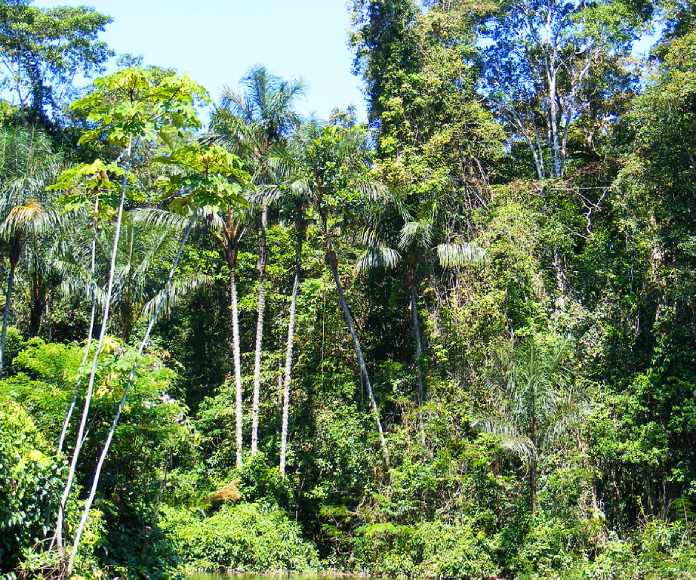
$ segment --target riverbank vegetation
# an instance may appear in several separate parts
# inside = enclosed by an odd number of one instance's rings
[[[374,574],[460,577],[689,578],[696,568],[696,357],[696,18],[692,2],[608,0],[587,3],[526,0],[485,3],[436,0],[352,0],[355,73],[364,81],[370,123],[359,122],[354,111],[335,111],[328,120],[305,119],[296,112],[303,85],[257,67],[217,101],[189,77],[129,56],[116,57],[99,36],[111,20],[89,8],[40,9],[23,0],[0,3],[3,99],[0,103],[0,265],[3,317],[0,338],[0,573],[9,578],[175,577],[190,570],[339,570]],[[635,47],[654,39],[649,59],[639,59]]]

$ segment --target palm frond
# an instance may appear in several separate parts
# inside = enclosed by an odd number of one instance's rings
[[[423,248],[427,248],[431,247],[433,236],[433,232],[432,223],[425,221],[407,221],[401,228],[399,240],[399,247],[403,250],[414,246]]]
[[[20,205],[17,205],[12,208],[6,218],[0,226],[0,236],[6,239],[18,233],[41,235],[54,228],[61,222],[61,214],[56,211],[51,209],[47,210],[39,201],[32,199]]]
[[[391,193],[388,187],[382,183],[366,177],[356,180],[354,183],[354,188],[362,195],[370,201],[385,203],[386,202],[391,201]]]
[[[161,319],[170,316],[175,306],[185,297],[192,292],[200,288],[212,284],[212,278],[208,276],[199,274],[189,278],[175,281],[168,287],[163,289],[159,292],[149,301],[145,305],[143,309],[143,315],[150,319],[156,315]]]
[[[102,288],[96,285],[90,272],[79,265],[58,259],[52,263],[52,267],[59,273],[62,279],[59,289],[62,294],[67,297],[85,297],[89,299],[96,299],[98,304],[103,306],[105,298],[105,294]]]
[[[180,230],[184,228],[187,221],[186,217],[176,214],[166,210],[155,208],[139,208],[129,212],[134,223],[139,224],[143,224],[149,226]]]
[[[535,445],[529,437],[518,430],[515,425],[501,418],[489,416],[490,417],[478,417],[472,421],[472,426],[483,431],[497,436],[503,449],[511,452],[521,458],[527,460],[535,456],[537,452]]]
[[[396,267],[401,260],[401,256],[398,251],[385,245],[376,245],[368,248],[359,259],[356,265],[356,269],[358,273],[376,269],[390,269]]]
[[[454,268],[459,267],[482,260],[485,255],[485,250],[478,246],[464,242],[460,243],[447,243],[439,244],[436,249],[439,262],[443,268]]]

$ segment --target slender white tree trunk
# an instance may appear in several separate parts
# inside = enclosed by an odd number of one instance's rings
[[[16,262],[11,260],[7,279],[7,283],[5,297],[5,303],[3,313],[2,329],[0,335],[0,376],[2,376],[4,372],[4,361],[5,349],[9,325],[10,319],[12,298],[13,294],[16,266]]]
[[[558,92],[557,84],[558,82],[556,60],[554,51],[554,56],[546,58],[551,61],[546,63],[547,79],[549,95],[549,129],[551,136],[551,145],[553,156],[553,177],[561,177],[563,170],[563,160],[561,148],[559,121]]]
[[[426,396],[425,389],[425,383],[421,365],[422,349],[422,341],[419,317],[417,307],[417,292],[415,286],[415,281],[410,286],[410,305],[412,328],[414,343],[414,360],[416,368],[416,373],[418,392],[418,400],[419,406],[424,404]]]
[[[425,403],[426,397],[425,381],[422,369],[421,362],[423,352],[422,345],[422,338],[420,328],[420,323],[417,306],[417,291],[416,287],[415,274],[413,274],[409,282],[410,290],[410,305],[412,329],[414,344],[414,356],[418,393],[418,405],[419,425],[421,444],[425,445],[425,434],[423,422],[423,412],[422,407]]]
[[[104,305],[98,341],[92,359],[89,379],[87,385],[81,418],[67,478],[59,506],[56,524],[55,539],[59,554],[62,558],[64,550],[63,535],[63,528],[64,512],[73,484],[79,457],[84,440],[84,433],[90,409],[99,359],[106,338],[116,265],[126,193],[128,184],[130,159],[131,155],[131,144],[129,143],[127,154],[127,168],[124,174],[117,211],[114,235],[112,243],[109,272],[107,282]]]
[[[339,300],[339,304],[344,315],[349,332],[353,341],[357,359],[362,377],[364,381],[371,407],[378,431],[381,449],[386,466],[389,467],[390,460],[387,446],[377,404],[375,399],[371,382],[352,314],[346,300],[343,288],[340,280],[336,255],[333,250],[326,251],[326,261],[330,267],[334,280]]]
[[[139,361],[149,341],[152,330],[160,315],[164,301],[156,304],[155,308],[139,346],[137,358],[130,370],[129,376],[106,439],[98,459],[88,497],[83,508],[82,515],[75,535],[67,569],[67,576],[71,575],[83,532],[95,497],[103,465],[106,458],[131,387],[134,381]],[[189,220],[182,234],[179,245],[165,284],[164,289],[169,290],[180,261],[183,250],[187,242],[195,218],[195,214]]]
[[[297,297],[299,293],[301,273],[301,257],[303,237],[301,227],[298,227],[297,235],[298,237],[296,248],[295,272],[289,312],[288,332],[287,336],[285,366],[284,365],[282,420],[280,454],[279,468],[282,475],[285,475],[286,467],[288,432],[290,392],[293,355],[294,339],[296,319],[296,313]]]
[[[92,241],[91,252],[91,260],[90,277],[93,285],[93,289],[90,319],[88,331],[88,335],[82,358],[78,370],[73,396],[69,407],[66,414],[59,439],[57,451],[59,455],[62,453],[65,439],[76,404],[78,396],[78,389],[82,371],[87,361],[91,344],[92,343],[97,304],[96,295],[95,273],[96,269],[96,230]]]
[[[256,339],[255,345],[254,374],[252,406],[251,450],[252,456],[258,452],[258,436],[259,418],[262,350],[265,309],[265,293],[267,250],[267,243],[266,236],[268,216],[267,205],[264,201],[261,216],[261,226],[259,238],[259,255],[258,259],[259,283],[258,289]]]
[[[243,442],[243,427],[242,423],[243,419],[243,392],[241,372],[241,362],[238,311],[238,304],[236,280],[236,258],[237,250],[236,246],[228,248],[228,254],[230,304],[230,311],[231,341],[230,348],[233,360],[233,369],[235,385],[235,421],[236,455],[236,464],[238,467],[242,465]],[[236,244],[234,241],[229,243]]]

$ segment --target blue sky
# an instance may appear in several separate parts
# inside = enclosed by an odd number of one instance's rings
[[[346,0],[35,0],[34,5],[44,7],[63,5],[89,5],[114,18],[103,37],[116,52],[143,56],[145,63],[173,67],[205,86],[215,99],[224,85],[236,86],[239,80],[252,65],[263,64],[273,73],[286,78],[301,78],[306,84],[306,95],[297,107],[303,114],[327,117],[334,107],[344,108],[352,104],[356,106],[361,117],[365,118],[365,109],[360,80],[351,74],[352,54],[347,44],[350,21]]]

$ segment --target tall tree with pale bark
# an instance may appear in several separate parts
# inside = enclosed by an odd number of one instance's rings
[[[101,353],[106,342],[124,209],[130,184],[130,172],[139,150],[157,143],[163,135],[188,131],[199,126],[196,109],[197,104],[207,96],[204,89],[187,78],[152,70],[129,68],[96,80],[92,91],[72,105],[72,110],[90,120],[90,128],[82,133],[81,143],[100,142],[121,151],[117,161],[126,167],[114,166],[114,171],[121,180],[114,206],[114,226],[99,334],[92,357],[82,413],[66,482],[59,506],[55,535],[59,555],[63,558],[63,524],[65,508],[72,489],[82,446]],[[71,170],[67,178],[79,181],[89,174],[90,167],[83,165]],[[74,551],[70,554],[69,569],[74,559]],[[116,192],[111,181],[110,190]]]
[[[277,173],[274,169],[279,150],[285,147],[287,139],[301,120],[294,108],[297,100],[303,93],[303,85],[297,81],[285,81],[271,74],[263,67],[254,67],[243,80],[244,93],[227,88],[212,120],[212,129],[216,136],[249,161],[253,177],[253,182],[256,188],[273,185],[277,180]],[[266,294],[266,267],[268,259],[267,236],[269,209],[266,197],[262,195],[259,199],[258,216],[258,259],[257,264],[258,276],[257,317],[254,359],[251,438],[251,454],[256,454],[258,450],[259,417]]]
[[[385,189],[371,174],[371,152],[366,128],[357,124],[350,113],[335,112],[329,124],[310,123],[303,128],[300,137],[302,152],[302,182],[314,213],[318,218],[325,261],[333,278],[340,308],[343,314],[353,344],[361,378],[367,392],[371,413],[375,422],[380,448],[385,464],[389,466],[390,458],[384,429],[370,374],[352,311],[347,301],[339,269],[339,260],[337,252],[339,240],[346,227],[361,226],[361,214],[369,211],[369,205],[385,196]]]

